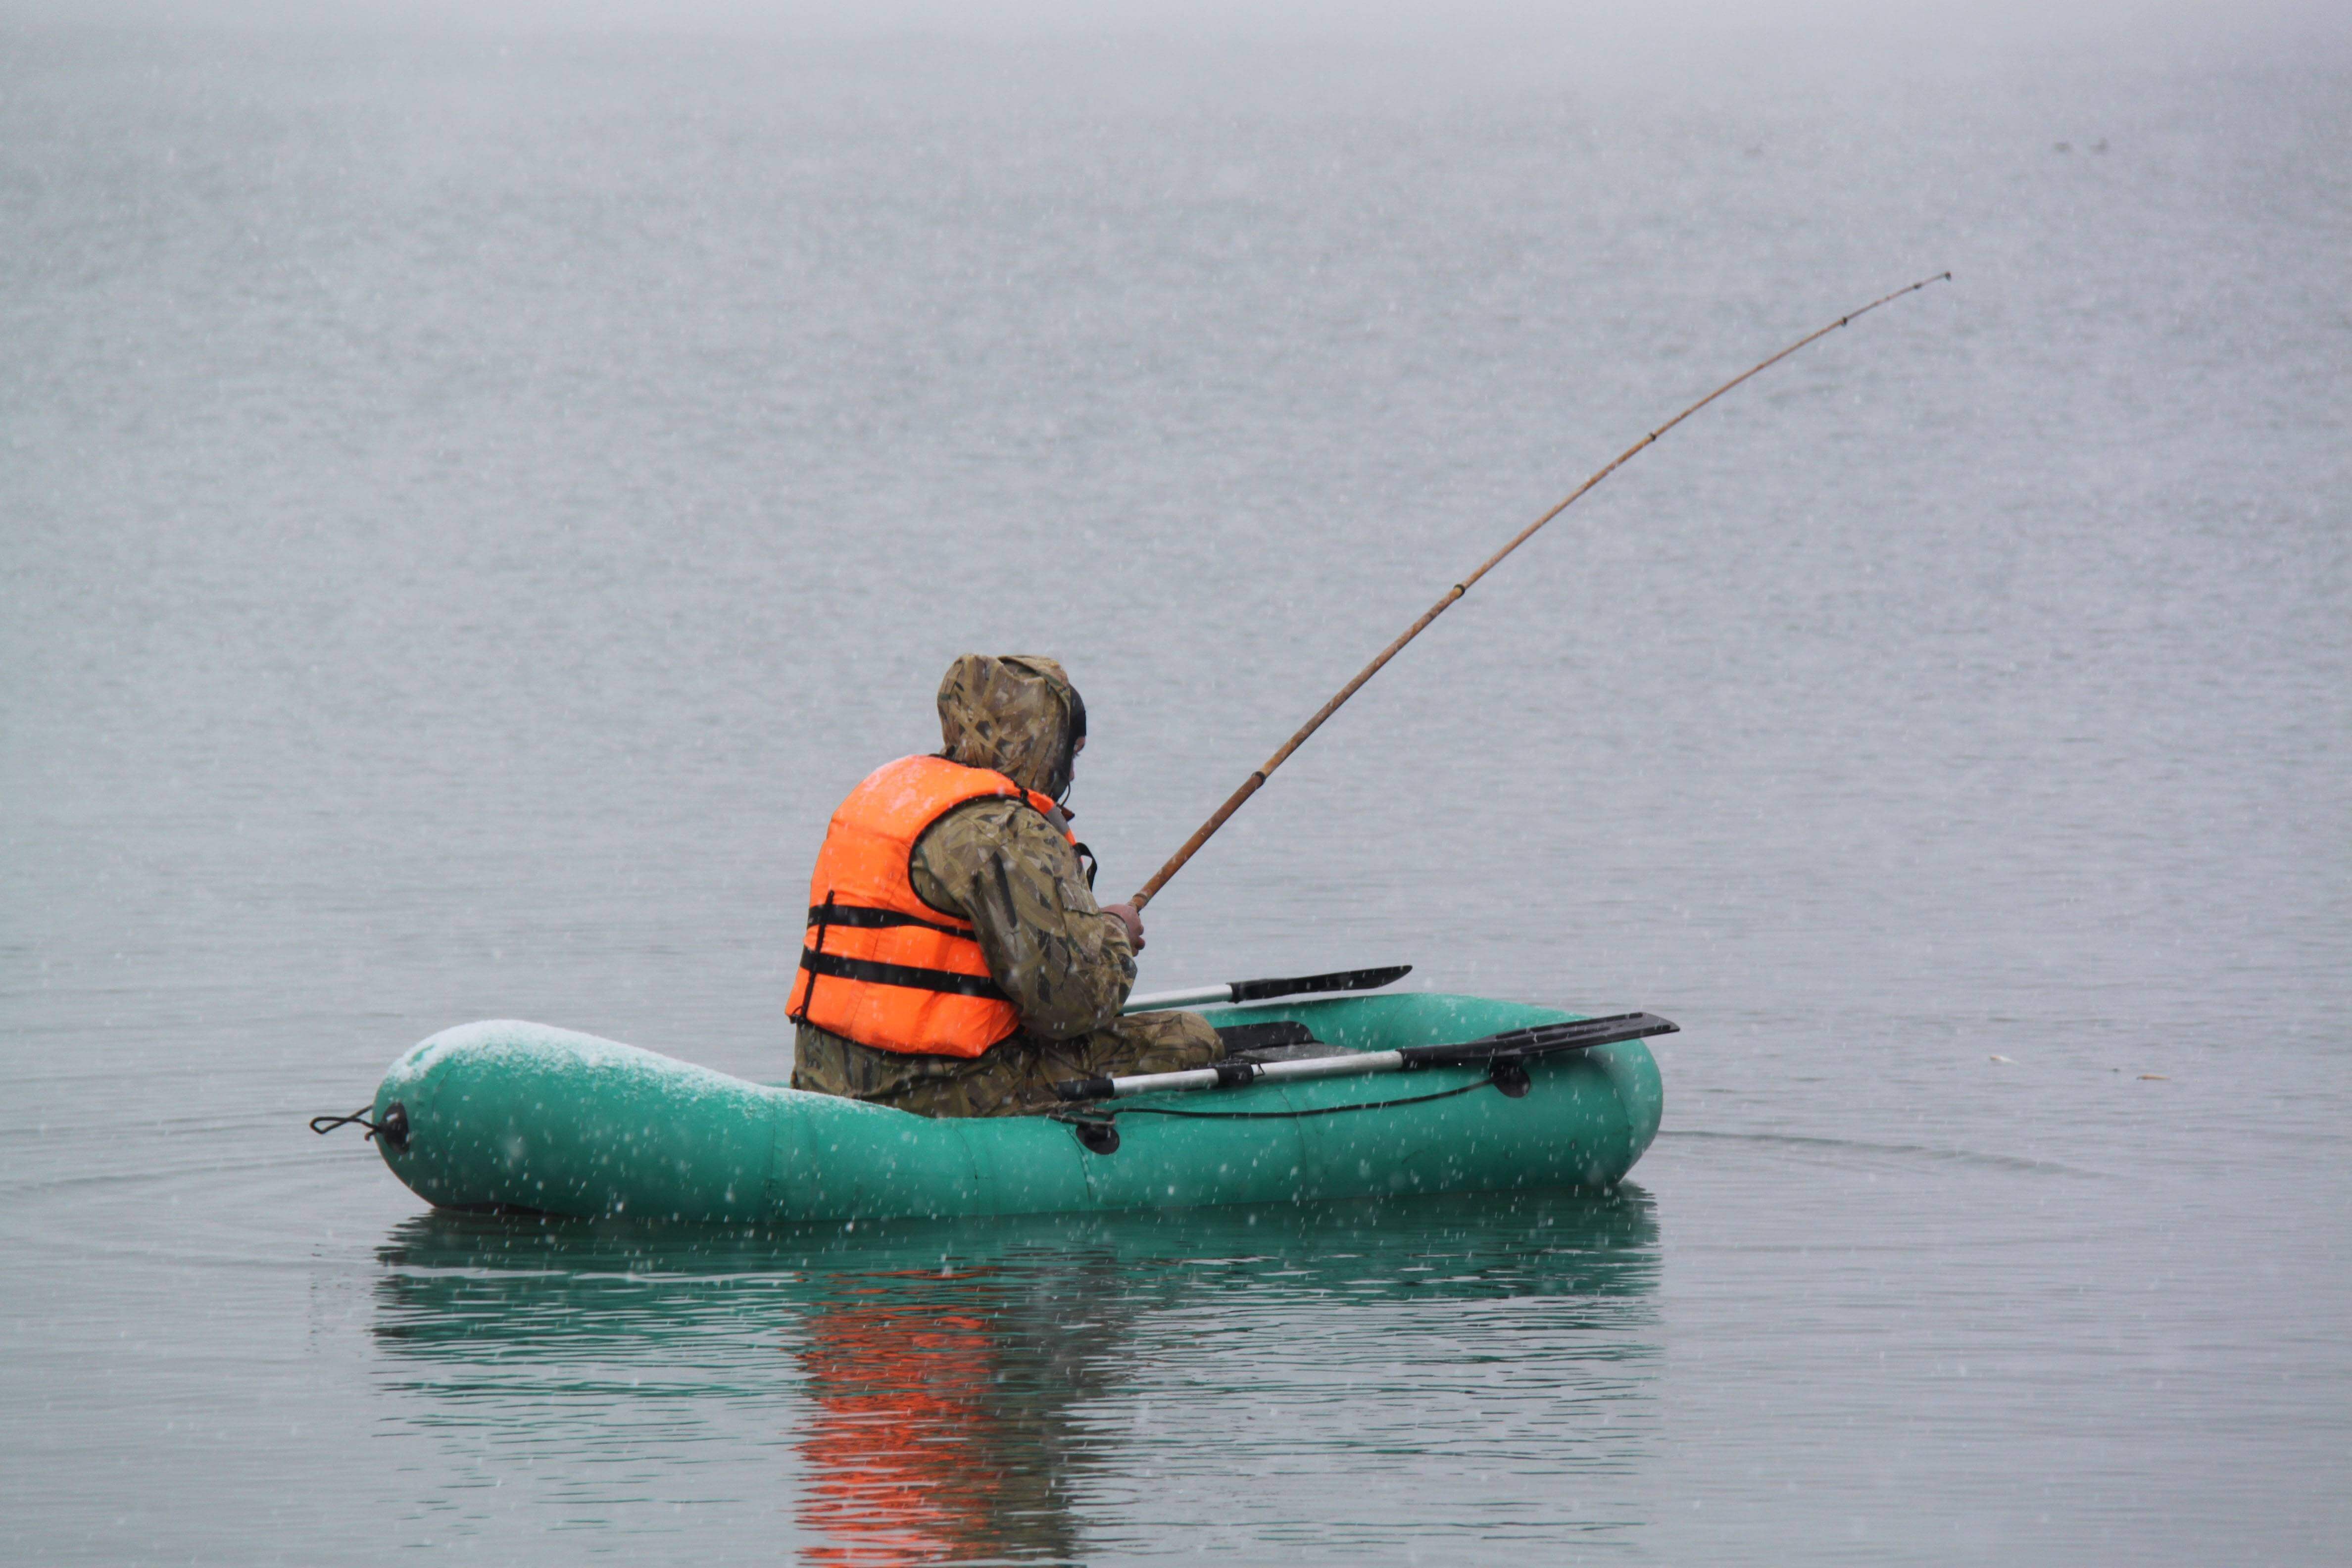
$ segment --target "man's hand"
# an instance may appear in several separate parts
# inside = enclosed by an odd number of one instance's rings
[[[1103,913],[1119,920],[1126,929],[1133,952],[1139,954],[1145,948],[1144,929],[1139,913],[1130,903],[1120,903],[1104,907]]]

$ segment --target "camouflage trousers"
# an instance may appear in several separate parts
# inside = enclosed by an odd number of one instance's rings
[[[1045,1040],[1016,1035],[974,1058],[898,1053],[864,1046],[805,1025],[798,1026],[792,1088],[872,1101],[934,1118],[1035,1114],[1062,1105],[1051,1085],[1062,1079],[1191,1069],[1220,1060],[1224,1048],[1207,1021],[1194,1013],[1161,1011],[1121,1016],[1102,1029],[1066,1040]]]

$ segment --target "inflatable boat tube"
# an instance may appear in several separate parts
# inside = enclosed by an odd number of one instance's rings
[[[392,1066],[373,1103],[377,1145],[395,1176],[437,1208],[756,1225],[1173,1208],[1417,1194],[1603,1188],[1622,1178],[1654,1138],[1664,1096],[1653,1054],[1638,1040],[1537,1059],[1524,1081],[1500,1086],[1475,1066],[1148,1097],[1049,1115],[967,1120],[938,1119],[740,1079],[584,1034],[514,1020],[453,1027],[423,1042]],[[1216,1026],[1295,1020],[1332,1048],[1370,1051],[1462,1040],[1579,1015],[1486,998],[1419,993],[1208,1010]]]

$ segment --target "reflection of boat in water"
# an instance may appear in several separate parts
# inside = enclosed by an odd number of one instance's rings
[[[1080,1560],[1087,1497],[1213,1442],[1220,1460],[1265,1472],[1338,1442],[1477,1444],[1510,1415],[1493,1380],[1502,1363],[1552,1428],[1572,1420],[1595,1468],[1621,1468],[1638,1436],[1654,1310],[1657,1230],[1647,1194],[1624,1187],[1611,1194],[1423,1199],[743,1232],[434,1213],[400,1225],[382,1249],[373,1331],[429,1421],[475,1432],[508,1420],[537,1465],[609,1454],[620,1434],[719,1429],[737,1447],[785,1444],[798,1556],[814,1563]]]
[[[849,1290],[862,1299],[900,1289],[928,1290],[933,1279],[1008,1282],[1101,1269],[1120,1279],[1119,1295],[1172,1308],[1202,1289],[1247,1292],[1275,1309],[1302,1301],[1611,1298],[1648,1293],[1654,1282],[1656,1230],[1651,1198],[1634,1186],[1602,1194],[1446,1197],[753,1229],[432,1212],[396,1226],[381,1251],[378,1334],[412,1342],[452,1334],[471,1347],[487,1336],[509,1340],[509,1354],[562,1348],[566,1326],[621,1315],[656,1336],[759,1287],[764,1299],[803,1307]]]
[[[1434,1193],[1503,1192],[1604,1186],[1623,1177],[1655,1136],[1664,1100],[1655,1061],[1637,1038],[1530,1058],[1507,1075],[1481,1062],[1388,1075],[1255,1083],[1202,1095],[1153,1095],[1060,1115],[933,1120],[885,1107],[743,1080],[616,1043],[525,1022],[491,1022],[454,1028],[420,1044],[390,1068],[373,1106],[377,1148],[400,1180],[437,1206],[764,1224],[1158,1208]],[[1219,1025],[1303,1024],[1337,1053],[1407,1050],[1566,1021],[1570,1014],[1490,999],[1423,992],[1211,1011]]]

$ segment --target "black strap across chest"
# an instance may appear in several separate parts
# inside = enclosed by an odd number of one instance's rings
[[[811,906],[805,923],[812,928],[825,925],[862,929],[914,927],[969,939],[973,938],[973,930],[926,920],[889,909],[837,904]]]

